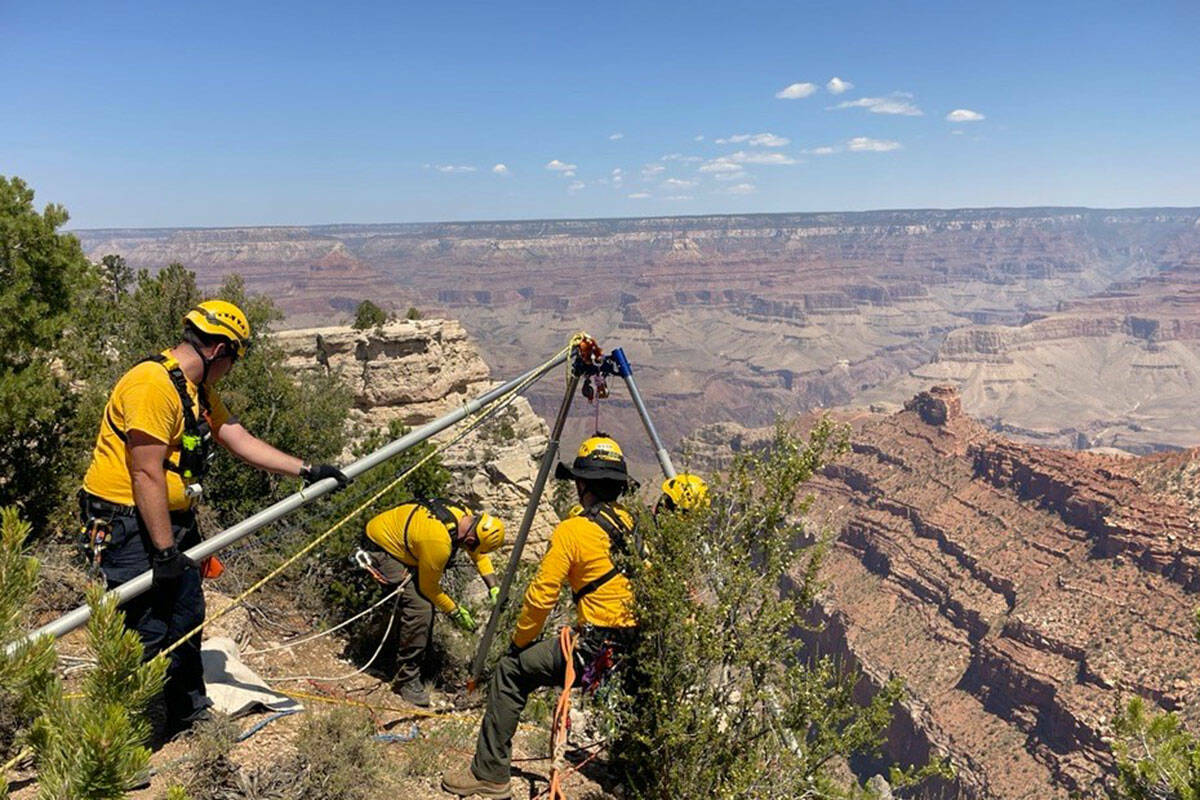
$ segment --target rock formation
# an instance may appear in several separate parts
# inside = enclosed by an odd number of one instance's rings
[[[1084,297],[1109,292],[1121,304],[1139,279],[1160,275],[1200,253],[1200,209],[1093,210],[1073,208],[888,211],[841,214],[787,214],[629,219],[199,230],[81,231],[88,254],[122,253],[132,266],[155,268],[179,259],[210,286],[231,270],[243,273],[252,289],[269,292],[294,319],[320,322],[347,317],[363,297],[403,311],[408,305],[449,311],[484,345],[483,358],[498,374],[511,375],[561,347],[575,330],[586,329],[608,346],[624,344],[661,430],[670,443],[702,424],[735,418],[753,426],[769,423],[775,414],[860,401],[898,403],[931,382],[963,384],[967,410],[1056,442],[1082,433],[1086,444],[1151,447],[1182,441],[1190,421],[1166,433],[1127,434],[1135,426],[1166,429],[1166,415],[1144,416],[1148,399],[1123,390],[1108,404],[1063,403],[1059,396],[1093,368],[1102,384],[1132,385],[1136,375],[1182,387],[1176,363],[1188,373],[1200,359],[1179,349],[1180,339],[1145,344],[1173,329],[1166,323],[1154,328],[1155,308],[1122,310],[1131,320],[1076,323]],[[548,382],[531,394],[535,409],[546,417],[560,398]],[[1006,327],[1060,312],[1073,317],[1047,321],[1021,334]],[[1083,330],[1115,331],[1121,339],[1078,338]],[[1027,355],[1014,355],[1013,335],[1028,339]],[[630,420],[623,391],[610,404]],[[568,441],[591,432],[582,422],[568,431]],[[992,326],[955,338],[947,333],[969,326]],[[609,413],[601,426],[622,432]],[[643,448],[641,466],[653,463]]]
[[[909,695],[891,732],[888,749],[895,757],[921,759],[932,753],[949,753],[959,770],[954,786],[927,787],[925,797],[1003,798],[1007,800],[1101,796],[1097,782],[1111,766],[1107,722],[1120,705],[1136,694],[1199,724],[1200,647],[1193,635],[1192,612],[1200,586],[1200,518],[1196,514],[1200,451],[1141,457],[1058,451],[1007,440],[962,414],[960,397],[946,386],[920,393],[895,414],[856,413],[838,415],[851,429],[851,449],[808,484],[815,500],[807,518],[811,531],[826,530],[836,541],[823,570],[819,614],[826,625],[813,644],[858,664],[875,684],[896,673],[905,679]],[[740,432],[740,442],[761,441],[762,432]]]
[[[353,390],[354,402],[350,417],[358,432],[386,428],[395,419],[412,428],[429,422],[497,385],[463,327],[453,320],[394,321],[383,327],[360,332],[346,326],[284,331],[275,336],[286,353],[285,366],[297,374],[327,370],[339,376]],[[510,407],[445,453],[443,462],[453,475],[452,493],[505,519],[510,543],[519,526],[537,471],[538,463],[548,445],[548,429],[523,397],[518,397]],[[531,544],[546,540],[558,518],[544,495],[530,533]],[[461,429],[461,424],[439,435],[435,441],[446,441]],[[540,554],[540,547],[527,550],[527,558]]]

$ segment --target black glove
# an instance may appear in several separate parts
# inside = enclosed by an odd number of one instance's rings
[[[183,575],[187,569],[196,567],[195,562],[185,554],[178,550],[175,545],[155,553],[152,559],[152,584],[154,588],[159,589],[175,584]]]
[[[306,464],[301,467],[299,475],[304,481],[306,487],[326,478],[333,478],[337,480],[339,490],[344,488],[349,484],[349,479],[337,466],[330,464],[324,464],[310,465]]]

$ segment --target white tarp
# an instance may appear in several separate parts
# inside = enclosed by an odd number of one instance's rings
[[[214,638],[203,641],[201,653],[207,692],[215,709],[232,717],[236,717],[259,711],[299,711],[303,706],[292,698],[273,692],[260,677],[240,660],[236,643],[229,638]]]

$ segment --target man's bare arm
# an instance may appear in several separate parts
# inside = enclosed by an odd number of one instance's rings
[[[256,437],[239,423],[231,422],[219,427],[214,433],[216,441],[240,459],[258,468],[279,474],[298,476],[303,463],[300,459],[283,452]]]
[[[156,549],[161,550],[174,546],[175,542],[170,520],[165,469],[163,465],[168,453],[168,446],[140,430],[129,430],[128,435],[128,451],[133,497],[152,544]]]

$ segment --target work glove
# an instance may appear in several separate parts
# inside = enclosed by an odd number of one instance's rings
[[[487,601],[490,607],[494,607],[497,605],[500,592],[500,587],[498,586],[493,586],[488,589]]]
[[[338,484],[338,490],[345,488],[349,484],[349,479],[337,466],[330,464],[322,464],[312,465],[306,464],[301,467],[299,475],[304,481],[306,487],[326,478],[335,478]]]
[[[458,605],[455,609],[449,612],[449,616],[459,628],[467,632],[474,632],[477,626],[475,621],[466,607],[462,605]]]
[[[187,569],[196,567],[195,562],[174,545],[163,550],[156,552],[152,559],[152,585],[156,590],[172,586],[179,581]]]

